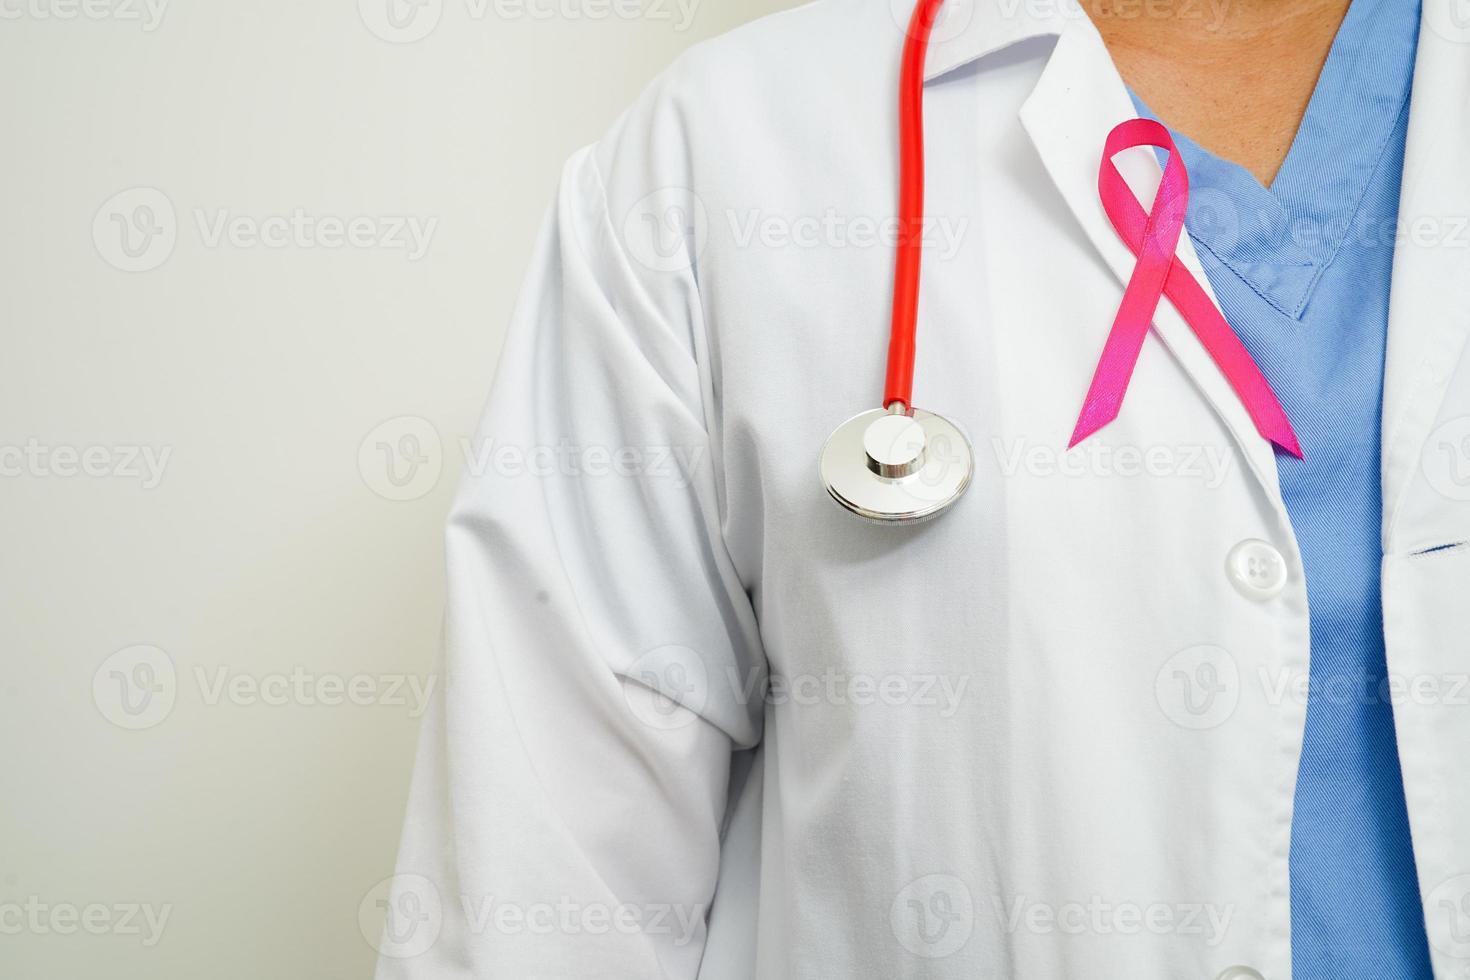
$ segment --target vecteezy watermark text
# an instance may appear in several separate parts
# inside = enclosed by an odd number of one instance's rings
[[[146,34],[155,31],[161,23],[170,0],[0,0],[0,21],[72,22],[77,21],[137,23]]]
[[[327,214],[318,216],[298,207],[286,213],[261,216],[235,213],[228,209],[195,209],[193,214],[200,240],[208,249],[225,245],[242,250],[259,246],[274,249],[333,249],[350,248],[365,250],[403,251],[410,262],[421,260],[427,252],[438,223],[438,218],[412,215],[360,215],[349,217]]]
[[[1041,935],[1172,935],[1200,937],[1207,946],[1216,946],[1225,940],[1235,909],[1230,905],[1221,907],[1208,903],[1187,903],[1110,901],[1094,894],[1083,901],[1052,903],[1032,900],[1022,894],[1007,900],[994,895],[991,902],[1007,933],[1026,932]]]
[[[480,436],[457,440],[466,475],[471,478],[530,479],[572,478],[581,479],[616,478],[665,482],[682,491],[693,484],[707,456],[707,446],[700,442],[688,445],[659,444],[619,445],[575,442],[565,437],[553,442],[526,444]],[[378,495],[394,502],[423,498],[437,486],[446,459],[445,441],[432,423],[418,416],[400,416],[378,424],[358,445],[358,467],[365,484]]]
[[[30,895],[24,901],[0,901],[0,935],[72,935],[80,933],[96,936],[114,935],[140,938],[141,945],[147,948],[155,947],[162,937],[173,908],[171,904],[158,905],[130,902],[105,903],[99,902],[77,903],[62,901],[46,901],[36,895]]]
[[[162,724],[173,712],[181,689],[192,679],[200,701],[207,707],[334,707],[343,706],[405,708],[410,717],[419,718],[426,710],[438,684],[438,675],[352,673],[348,674],[310,670],[300,664],[286,671],[248,673],[223,664],[209,668],[196,664],[190,673],[181,674],[170,655],[156,646],[144,644],[120,649],[105,659],[92,675],[92,698],[102,716],[122,729],[143,730]]]
[[[904,223],[894,216],[847,215],[829,207],[820,215],[788,215],[753,209],[746,211],[727,209],[726,214],[732,242],[739,249],[757,245],[767,249],[795,249],[894,248],[905,238]],[[926,216],[916,233],[908,236],[923,246],[927,255],[938,261],[948,261],[957,255],[970,223],[969,218],[930,214]]]
[[[400,873],[375,883],[359,903],[359,922],[364,937],[375,950],[389,958],[407,958],[423,954],[437,942],[454,902],[460,926],[471,935],[659,936],[676,949],[690,945],[704,928],[707,905],[660,902],[636,903],[611,903],[563,895],[530,901],[488,894],[444,895],[433,880],[420,874]]]
[[[409,262],[417,262],[427,254],[438,226],[438,217],[400,213],[362,213],[347,215],[313,211],[300,206],[266,214],[247,213],[226,207],[190,209],[192,229],[203,249],[328,251],[349,250],[403,253]],[[93,218],[92,236],[98,254],[111,266],[125,272],[145,272],[162,266],[173,253],[183,226],[171,199],[158,188],[142,186],[122,190],[103,203]]]
[[[496,475],[502,477],[613,477],[665,479],[681,489],[691,485],[706,450],[704,445],[682,446],[659,445],[611,447],[596,445],[578,445],[565,438],[554,444],[527,446],[485,439],[464,441],[461,446],[467,473],[472,476]]]
[[[675,32],[687,31],[692,25],[702,0],[463,0],[462,4],[448,3],[444,0],[358,0],[359,15],[365,27],[379,39],[395,44],[415,43],[433,34],[443,18],[446,6],[454,6],[459,17],[475,22],[492,19],[502,22],[590,21],[599,22],[614,20],[670,24]]]
[[[47,445],[32,437],[22,444],[0,444],[0,478],[66,479],[79,478],[125,480],[136,480],[144,490],[153,490],[161,484],[172,453],[172,446],[120,445]]]
[[[239,706],[320,706],[333,707],[342,705],[407,707],[409,717],[418,718],[425,711],[437,682],[436,674],[425,677],[409,674],[354,674],[349,676],[309,671],[299,665],[290,671],[256,675],[235,671],[226,666],[217,666],[212,671],[196,665],[194,676],[204,704],[211,706],[227,703]]]
[[[1230,472],[1234,454],[1229,447],[1210,445],[1113,445],[1099,439],[1087,440],[1069,450],[1021,439],[1005,440],[997,437],[991,442],[1000,473],[1007,478],[1023,474],[1042,478],[1057,477],[1070,478],[1093,477],[1134,479],[1141,478],[1166,478],[1194,480],[1213,490],[1221,486]]]

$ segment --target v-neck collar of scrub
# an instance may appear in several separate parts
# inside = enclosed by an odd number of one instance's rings
[[[1269,189],[1242,166],[1213,154],[1182,133],[1170,129],[1191,178],[1186,228],[1196,246],[1210,253],[1278,311],[1296,321],[1303,317],[1314,287],[1349,234],[1383,236],[1396,234],[1396,229],[1364,227],[1359,217],[1360,203],[1408,101],[1419,22],[1419,3],[1400,0],[1353,0],[1335,38],[1293,142]],[[1135,93],[1134,100],[1142,116],[1158,119]]]

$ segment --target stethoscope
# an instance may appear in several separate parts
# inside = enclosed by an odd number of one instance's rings
[[[883,524],[911,524],[934,518],[956,502],[971,484],[975,460],[967,437],[950,421],[941,415],[913,407],[911,397],[914,372],[924,201],[923,70],[931,31],[943,0],[919,0],[910,21],[901,64],[899,133],[900,137],[899,235],[895,263],[891,325],[883,407],[863,412],[842,423],[827,440],[820,457],[820,474],[827,492],[840,506],[864,519]]]

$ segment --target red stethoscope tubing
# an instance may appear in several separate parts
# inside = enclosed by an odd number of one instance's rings
[[[902,57],[899,104],[899,140],[900,156],[898,234],[894,271],[891,328],[883,405],[888,408],[898,401],[906,411],[911,408],[924,214],[923,75],[931,32],[944,0],[919,0],[910,19]]]

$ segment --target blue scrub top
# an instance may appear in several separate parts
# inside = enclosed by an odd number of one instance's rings
[[[1380,588],[1382,511],[1380,465],[1381,405],[1390,280],[1420,3],[1415,0],[1352,0],[1288,155],[1269,190],[1242,168],[1212,154],[1172,129],[1192,187],[1186,224],[1224,314],[1274,387],[1302,443],[1304,461],[1278,454],[1280,486],[1302,551],[1310,607],[1311,657],[1305,737],[1298,776],[1290,858],[1293,971],[1296,980],[1429,980],[1431,973],[1390,701],[1383,687],[1386,671]]]

